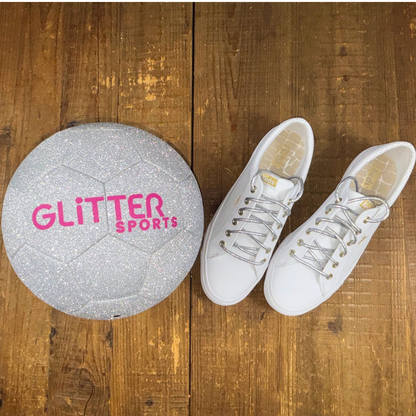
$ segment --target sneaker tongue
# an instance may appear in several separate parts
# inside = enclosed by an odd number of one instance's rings
[[[265,172],[261,174],[261,179],[263,183],[263,195],[270,198],[278,200],[283,200],[286,196],[289,190],[293,189],[295,185],[292,181],[283,178],[271,172]]]

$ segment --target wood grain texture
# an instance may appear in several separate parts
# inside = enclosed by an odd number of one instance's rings
[[[315,133],[315,152],[303,199],[296,206],[283,234],[283,238],[309,217],[333,190],[352,159],[367,147],[400,139],[399,126],[398,84],[405,83],[402,89],[405,118],[414,115],[414,68],[409,61],[414,53],[414,7],[362,4],[197,4],[195,23],[195,95],[194,168],[202,186],[208,224],[220,202],[239,175],[256,145],[268,130],[290,116],[301,116],[310,121]],[[396,203],[390,219],[383,224],[351,276],[341,290],[322,306],[302,317],[284,317],[273,311],[264,300],[261,283],[241,304],[226,308],[214,305],[203,294],[196,272],[193,282],[191,414],[268,415],[272,410],[281,415],[361,415],[414,414],[414,347],[409,309],[413,285],[408,283],[412,276],[406,256],[404,217],[405,207],[401,198]],[[403,129],[413,129],[405,139],[415,143],[414,123],[402,121]],[[407,216],[406,228],[414,226],[414,218]],[[405,192],[410,198],[413,179]]]
[[[193,168],[203,193],[206,225],[242,170],[256,146],[267,131],[289,117],[302,116],[310,122],[315,132],[315,152],[303,198],[297,203],[282,235],[282,239],[315,211],[334,188],[352,159],[368,146],[404,139],[416,145],[416,6],[410,3],[385,4],[191,3],[79,4],[0,4],[0,203],[16,167],[36,145],[60,129],[87,122],[112,121],[143,127],[172,144]],[[68,316],[45,305],[23,285],[12,270],[1,240],[0,275],[0,416],[75,415],[132,416],[142,415],[243,416],[283,415],[288,416],[383,416],[416,414],[416,268],[416,180],[413,176],[347,282],[331,299],[304,317],[281,316],[266,303],[261,282],[241,304],[223,308],[208,301],[199,282],[199,260],[181,286],[166,301],[135,317],[108,322],[84,320]]]
[[[189,164],[191,163],[192,47],[192,4],[156,4],[120,4],[119,89],[118,122],[142,127],[166,140],[178,150]],[[147,311],[131,318],[114,321],[113,326],[113,349],[111,409],[112,415],[122,416],[127,415],[187,415],[189,403],[189,347],[190,285],[188,277],[169,298]]]
[[[64,415],[85,414],[105,416],[110,415],[110,400],[111,358],[112,351],[111,338],[112,329],[111,322],[86,320],[70,316],[53,309],[51,315],[49,374],[49,384],[47,408],[47,415]],[[105,96],[99,96],[99,75],[103,69],[99,64],[99,56],[101,49],[107,50],[107,45],[98,42],[100,13],[105,5],[80,4],[64,4],[61,8],[61,29],[59,33],[63,46],[61,62],[62,66],[62,95],[60,117],[61,129],[84,123],[100,121],[99,115],[100,103],[107,107],[107,117],[111,119],[112,100]],[[101,38],[110,37],[112,26],[108,25]],[[112,64],[109,58],[106,63]]]
[[[394,43],[397,103],[398,117],[398,133],[399,139],[409,141],[415,144],[416,108],[416,70],[414,60],[416,49],[416,9],[415,4],[393,5],[391,17]],[[414,178],[409,182],[401,200],[403,213],[402,224],[404,228],[404,248],[407,273],[403,277],[402,285],[407,296],[404,300],[403,309],[403,317],[407,329],[403,336],[405,343],[404,347],[408,365],[413,371],[405,370],[403,374],[410,373],[407,382],[414,390],[416,385],[416,377],[414,352],[416,344],[416,279],[416,234],[415,230],[416,216],[415,204],[416,200],[416,182]],[[413,409],[416,409],[415,397],[413,397]]]
[[[47,136],[59,130],[60,82],[60,61],[55,59],[60,53],[60,43],[55,40],[58,31],[59,15],[59,5],[48,6],[23,4],[19,5],[1,5],[3,21],[2,25],[1,72],[1,150],[3,191],[19,164],[29,152]],[[9,263],[2,246],[1,271],[1,319],[0,330],[1,334],[0,355],[0,396],[2,403],[0,410],[3,414],[43,415],[47,404],[49,356],[50,307],[37,299],[17,278]],[[46,24],[46,15],[50,15],[51,24]]]

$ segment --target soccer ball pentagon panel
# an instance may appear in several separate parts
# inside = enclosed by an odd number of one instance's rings
[[[64,130],[44,141],[29,154],[16,171],[8,187],[3,205],[2,220],[3,237],[7,253],[14,270],[26,286],[42,300],[55,308],[72,315],[92,319],[110,319],[130,316],[146,310],[163,300],[179,285],[191,268],[199,251],[203,230],[203,212],[201,196],[197,183],[189,167],[178,153],[162,140],[141,129],[113,123],[92,123]]]

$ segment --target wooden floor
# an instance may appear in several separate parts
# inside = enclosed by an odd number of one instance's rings
[[[297,205],[284,230],[283,238],[309,217],[335,187],[352,159],[369,146],[401,139],[416,143],[416,6],[412,4],[206,4],[0,4],[0,199],[20,162],[41,141],[61,129],[86,122],[111,121],[143,127],[173,144],[184,156],[197,177],[204,198],[206,225],[245,165],[258,142],[268,130],[289,117],[302,116],[310,122],[315,132],[315,152],[303,198]],[[54,310],[36,298],[15,276],[2,246],[0,284],[0,416],[75,415],[102,415],[121,416],[156,415],[229,416],[416,415],[416,175],[413,176],[347,282],[329,301],[303,317],[280,316],[265,301],[261,284],[240,304],[223,308],[208,301],[200,285],[199,259],[191,273],[167,300],[138,316],[111,322],[77,319]]]

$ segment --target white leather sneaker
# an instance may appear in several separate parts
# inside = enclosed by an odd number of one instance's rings
[[[201,277],[203,289],[208,297],[214,302],[221,305],[231,305],[237,303],[246,297],[262,277],[267,267],[281,230],[291,212],[291,205],[300,198],[303,192],[303,184],[308,172],[312,157],[314,144],[312,128],[304,119],[294,118],[284,122],[270,131],[258,145],[244,170],[227,195],[214,216],[206,232],[201,255]]]
[[[264,290],[267,301],[276,310],[286,315],[301,315],[315,308],[329,298],[344,282],[352,271],[381,222],[388,217],[390,209],[405,185],[413,169],[415,162],[415,148],[408,142],[394,142],[389,144],[372,147],[359,154],[350,165],[336,189],[310,219],[288,236],[280,245],[272,259],[266,276]]]

